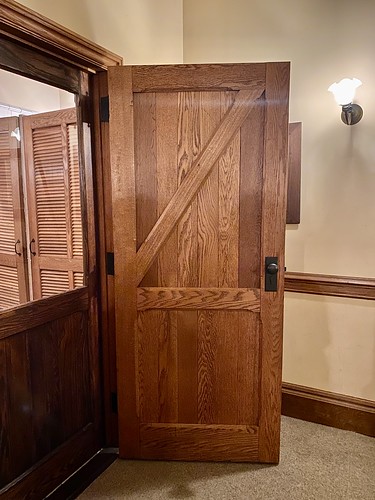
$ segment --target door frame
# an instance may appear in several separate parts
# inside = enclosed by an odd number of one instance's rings
[[[90,336],[89,354],[92,371],[90,375],[95,394],[94,427],[96,450],[87,441],[87,450],[82,454],[77,453],[77,459],[67,464],[66,449],[61,448],[18,478],[6,488],[8,494],[16,496],[33,488],[53,467],[55,484],[49,483],[50,489],[58,485],[107,442],[103,432],[103,393],[102,388],[103,360],[102,353],[107,351],[103,347],[108,332],[101,325],[100,308],[100,289],[99,270],[105,256],[100,255],[102,232],[98,226],[96,215],[100,201],[100,188],[96,181],[101,174],[102,164],[100,155],[96,154],[95,142],[96,136],[94,114],[92,103],[92,85],[91,81],[96,73],[107,71],[108,66],[122,65],[121,57],[80,36],[26,7],[12,0],[0,0],[0,68],[61,89],[72,92],[76,95],[77,121],[80,144],[79,155],[80,159],[83,206],[88,207],[83,212],[83,227],[88,227],[83,243],[87,277],[86,282],[89,300]],[[31,303],[22,306],[18,316],[36,314],[42,302],[38,300],[38,304]],[[4,315],[5,324],[9,319]],[[110,361],[104,359],[104,364]]]

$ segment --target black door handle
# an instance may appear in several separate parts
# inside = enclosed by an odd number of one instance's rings
[[[272,292],[277,291],[278,282],[277,278],[279,269],[278,264],[278,257],[266,257],[265,262],[265,291]]]
[[[36,252],[32,250],[32,244],[35,243],[35,239],[34,238],[30,241],[29,248],[30,252],[34,257],[36,254]]]
[[[21,256],[22,254],[22,252],[18,252],[17,249],[17,245],[19,245],[21,243],[19,239],[15,242],[14,248],[14,252],[15,250],[16,255]]]

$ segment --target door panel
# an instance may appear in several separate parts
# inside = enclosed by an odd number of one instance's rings
[[[0,310],[15,306],[28,300],[28,290],[24,243],[23,208],[21,203],[20,164],[20,150],[19,143],[12,133],[18,126],[18,118],[12,117],[10,118],[0,118]]]
[[[279,273],[278,292],[264,292],[265,256],[278,256],[280,269],[284,267],[285,190],[287,155],[289,65],[285,63],[269,64],[217,65],[113,68],[109,73],[110,117],[115,263],[116,326],[117,330],[120,455],[131,458],[278,462],[281,400],[281,373],[283,272]]]
[[[82,233],[78,147],[78,140],[75,108],[23,117],[22,124],[28,197],[28,217],[30,228],[30,255],[32,266],[33,298],[37,299],[73,289],[79,283],[83,283],[83,266]]]

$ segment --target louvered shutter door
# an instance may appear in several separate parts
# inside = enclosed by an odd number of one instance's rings
[[[83,285],[83,265],[81,212],[77,130],[75,109],[65,110],[23,117],[22,122],[27,180],[28,215],[30,230],[30,247],[32,267],[33,299],[37,299],[60,293]]]
[[[10,135],[18,126],[18,118],[0,118],[0,310],[15,306],[27,300],[27,278],[25,256],[23,245],[23,213],[21,202],[19,169],[20,165],[19,145],[16,138]]]

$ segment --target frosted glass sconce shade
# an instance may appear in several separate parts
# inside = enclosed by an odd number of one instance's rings
[[[357,104],[353,104],[353,100],[355,95],[356,90],[362,83],[359,79],[355,78],[349,79],[350,78],[345,78],[338,82],[333,83],[328,89],[333,94],[336,101],[342,108],[342,112],[341,117],[343,122],[348,125],[353,125],[359,122],[363,115],[363,109]]]
[[[343,78],[340,82],[336,83],[336,82],[331,85],[328,89],[328,91],[332,92],[337,103],[342,106],[348,104],[352,103],[355,95],[356,89],[363,83],[359,79],[353,78],[351,79],[347,78]]]

